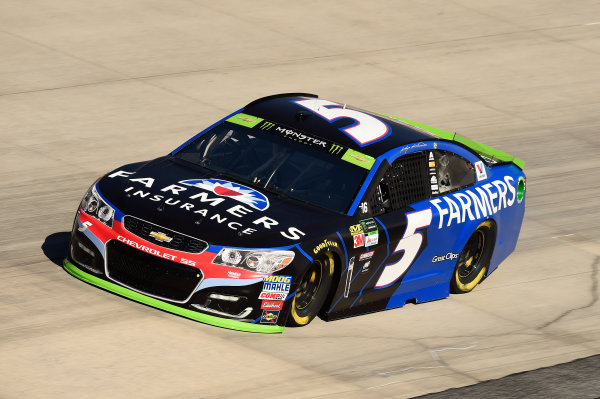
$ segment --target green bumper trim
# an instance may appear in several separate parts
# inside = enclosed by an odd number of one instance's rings
[[[464,145],[481,155],[496,161],[505,162],[509,162],[514,164],[522,170],[524,166],[524,161],[506,153],[491,147],[451,132],[446,131],[417,122],[416,122],[386,114],[380,114],[397,120],[421,129],[427,132],[437,136],[442,139],[458,142]]]
[[[194,311],[176,306],[112,283],[89,274],[81,270],[66,259],[63,262],[64,269],[72,275],[81,280],[135,301],[175,314],[197,321],[208,324],[229,329],[251,332],[268,333],[280,333],[284,331],[284,327],[276,325],[265,325],[255,324],[222,318]]]

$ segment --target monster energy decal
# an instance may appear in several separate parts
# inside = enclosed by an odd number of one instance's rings
[[[242,113],[239,113],[227,119],[227,121],[233,123],[247,127],[265,131],[308,146],[327,152],[336,157],[365,169],[370,170],[375,162],[374,158],[362,153],[311,135],[301,131],[254,116]]]

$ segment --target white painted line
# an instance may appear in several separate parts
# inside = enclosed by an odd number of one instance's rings
[[[473,346],[463,347],[449,347],[429,350],[429,352],[434,360],[439,360],[438,352],[441,352],[451,350],[468,350],[476,347],[476,345],[471,345]]]
[[[570,233],[572,234],[567,234],[555,236],[551,237],[554,239],[554,238],[558,238],[567,237],[575,235],[574,233]]]
[[[584,24],[584,26],[599,25],[600,25],[600,22],[591,22],[593,23],[588,23]]]
[[[434,369],[447,368],[447,366],[431,366],[427,367],[409,367],[404,369],[387,372],[379,372],[376,374],[383,375],[394,373],[394,374],[401,373],[414,370],[427,369]],[[369,387],[366,389],[375,389],[383,387],[394,384],[400,383],[403,381],[393,381],[391,382],[379,385]]]

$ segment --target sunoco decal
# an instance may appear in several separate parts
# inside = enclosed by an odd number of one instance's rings
[[[253,189],[240,184],[218,179],[195,179],[181,181],[180,183],[184,185],[197,187],[205,190],[210,191],[219,196],[230,198],[243,203],[255,209],[262,211],[266,210],[269,206],[269,202],[267,197],[261,193]]]
[[[265,324],[276,324],[280,311],[272,310],[274,311],[268,310],[263,310],[263,312],[261,318],[260,323]]]

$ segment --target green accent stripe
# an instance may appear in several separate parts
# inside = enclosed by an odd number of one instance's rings
[[[348,162],[369,170],[371,169],[375,162],[375,158],[354,150],[348,149],[344,154],[341,159]]]
[[[264,120],[261,118],[242,113],[238,113],[238,114],[232,116],[226,120],[226,121],[237,124],[247,127],[252,128]]]
[[[502,162],[510,162],[523,169],[524,165],[524,161],[511,155],[486,145],[467,138],[451,132],[446,131],[417,122],[416,122],[386,114],[380,114],[392,118],[421,129],[442,139],[458,142],[466,146],[481,155]]]
[[[251,332],[270,333],[280,333],[284,331],[284,327],[276,325],[265,325],[255,324],[222,318],[197,312],[167,303],[126,288],[96,277],[81,270],[66,259],[63,262],[64,269],[72,275],[81,280],[135,301],[175,314],[197,321],[208,324],[229,329]]]

